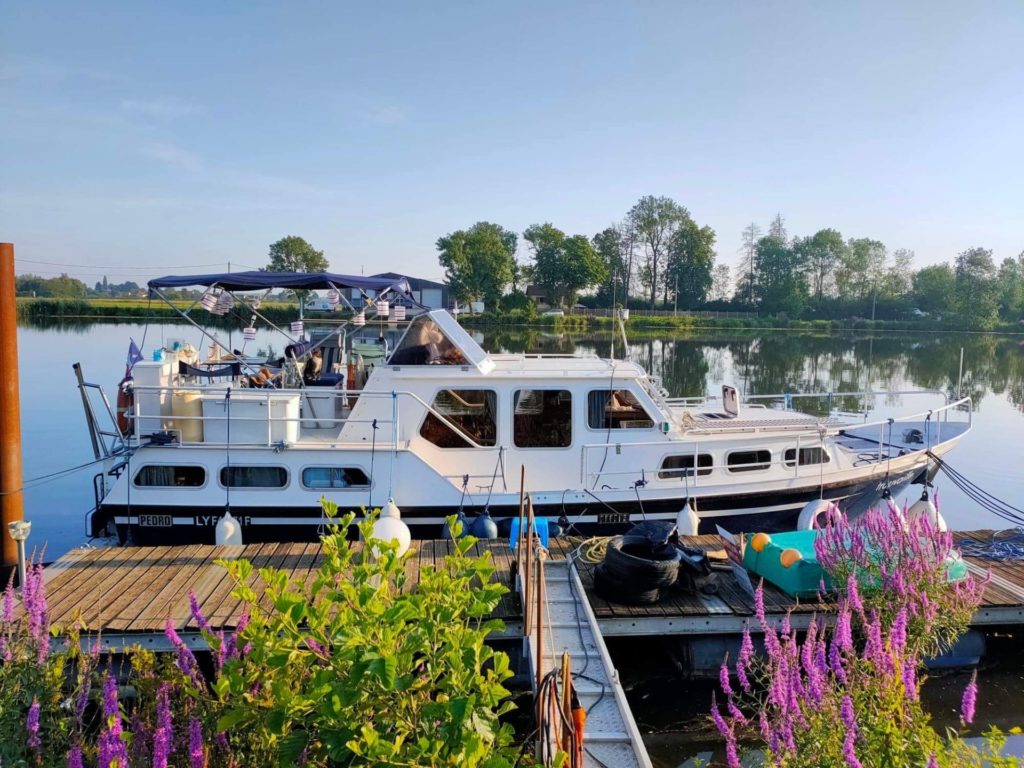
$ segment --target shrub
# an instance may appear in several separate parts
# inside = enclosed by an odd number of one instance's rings
[[[175,651],[160,657],[137,648],[128,654],[131,688],[120,690],[113,664],[102,662],[99,652],[83,653],[74,631],[53,646],[48,632],[42,567],[32,566],[21,608],[8,586],[0,629],[0,759],[3,765],[188,768],[297,765],[320,766],[472,766],[509,768],[518,758],[510,726],[498,719],[512,707],[503,684],[511,675],[507,656],[488,647],[484,639],[501,624],[486,620],[506,588],[493,582],[490,554],[471,558],[472,536],[454,540],[452,553],[436,566],[420,568],[418,584],[407,584],[406,563],[411,553],[400,556],[394,543],[372,540],[373,514],[360,527],[366,547],[354,546],[344,535],[354,516],[348,515],[322,539],[323,563],[306,581],[275,568],[261,569],[255,583],[252,565],[244,560],[222,562],[236,583],[234,594],[244,607],[235,632],[216,631],[203,616],[195,596],[190,594],[192,613],[210,649],[210,661],[197,659],[168,622],[166,634]],[[334,516],[337,507],[325,503],[327,513]]]

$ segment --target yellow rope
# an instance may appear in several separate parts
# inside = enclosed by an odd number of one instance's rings
[[[608,536],[604,537],[594,537],[586,539],[577,546],[576,551],[578,559],[583,562],[593,564],[599,563],[604,560],[608,543],[613,537]]]

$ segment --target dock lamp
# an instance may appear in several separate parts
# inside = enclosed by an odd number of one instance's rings
[[[25,543],[31,531],[31,522],[23,520],[10,522],[7,526],[11,537],[17,544],[19,584],[23,590],[26,580],[26,568]]]

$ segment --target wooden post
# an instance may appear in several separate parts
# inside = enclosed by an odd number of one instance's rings
[[[564,723],[572,723],[571,692],[572,688],[571,677],[571,658],[567,650],[563,650],[561,665],[561,701],[560,705],[563,718],[559,720],[562,730],[561,749],[570,755],[573,748],[571,728],[565,727]]]
[[[543,677],[543,659],[544,655],[543,638],[543,605],[544,597],[543,562],[539,548],[536,549],[537,561],[534,569],[536,582],[535,618],[536,640],[535,646],[537,655],[536,664],[536,690],[540,691]],[[538,697],[538,724],[542,719],[541,715],[543,704],[542,697]]]
[[[0,512],[2,551],[2,576],[5,582],[8,573],[17,563],[17,547],[8,530],[8,524],[23,519],[22,464],[18,356],[17,347],[17,315],[14,246],[10,243],[0,243]]]

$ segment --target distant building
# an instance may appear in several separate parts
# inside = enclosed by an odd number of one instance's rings
[[[392,272],[387,272],[371,275],[375,278],[389,278],[398,279],[404,277],[409,283],[412,295],[415,300],[429,309],[443,309],[449,307],[449,290],[446,284],[426,279],[413,277]],[[360,300],[360,293],[358,289],[351,289],[349,300]],[[374,292],[369,292],[371,296]]]

